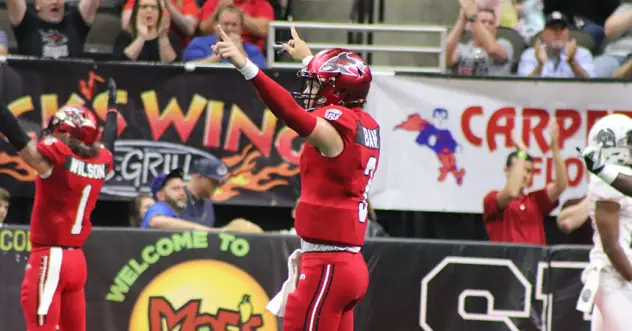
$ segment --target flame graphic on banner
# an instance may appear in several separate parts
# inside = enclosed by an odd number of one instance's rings
[[[231,178],[214,192],[213,197],[213,201],[224,201],[240,194],[239,188],[243,189],[260,192],[268,190],[276,186],[288,185],[288,180],[276,177],[290,177],[300,173],[300,168],[285,162],[274,166],[269,166],[262,169],[257,173],[256,159],[262,156],[261,152],[257,150],[252,150],[253,145],[247,145],[241,153],[221,159],[231,171]]]
[[[79,92],[87,99],[91,101],[95,93],[96,87],[96,82],[104,83],[105,82],[104,78],[96,74],[90,70],[88,80],[79,80]]]
[[[37,171],[27,165],[21,157],[8,155],[6,152],[0,152],[0,173],[6,174],[11,176],[15,178],[20,181],[26,182],[30,181],[34,181],[37,175]]]

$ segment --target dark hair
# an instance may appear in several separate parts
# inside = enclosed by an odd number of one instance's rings
[[[128,28],[130,31],[133,38],[137,37],[138,32],[136,29],[138,12],[140,7],[140,0],[136,0],[133,7]],[[160,25],[161,20],[163,16],[163,9],[162,4],[160,0],[155,0],[157,5],[159,14],[158,18],[157,25]]]
[[[152,196],[145,194],[139,194],[135,199],[131,201],[131,204],[129,220],[131,227],[140,227],[144,215],[139,215],[141,208],[143,199],[149,198],[154,199]]]
[[[482,12],[486,12],[492,14],[496,19],[496,14],[494,10],[490,8],[479,8],[478,12],[480,13]]]
[[[0,201],[4,201],[8,203],[10,198],[10,193],[5,189],[1,187],[0,188]]]
[[[509,168],[512,164],[514,162],[512,162],[514,158],[517,158],[517,153],[518,155],[519,151],[515,151],[511,153],[510,153],[507,158],[506,161],[506,167]],[[533,162],[533,158],[531,155],[527,154],[526,159],[527,161],[532,162]]]
[[[221,15],[224,11],[226,11],[235,12],[239,14],[241,26],[245,25],[244,24],[244,12],[238,7],[232,4],[230,4],[221,7],[217,10],[213,18],[215,22],[218,22]]]

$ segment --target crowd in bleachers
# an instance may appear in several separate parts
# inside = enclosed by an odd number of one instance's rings
[[[583,0],[459,0],[461,11],[453,28],[447,38],[446,59],[448,70],[460,75],[489,76],[508,76],[572,78],[628,78],[632,73],[632,61],[629,56],[632,52],[632,3],[618,0],[605,0],[601,1]]]
[[[217,42],[215,34],[217,25],[221,26],[228,35],[256,65],[264,66],[264,42],[267,36],[269,22],[275,19],[275,11],[272,4],[278,7],[279,3],[275,0],[160,0],[126,0],[120,12],[120,27],[104,26],[95,23],[101,0],[79,0],[67,3],[63,0],[36,0],[32,4],[24,0],[5,0],[12,32],[17,44],[16,55],[22,55],[52,58],[79,58],[86,57],[84,53],[87,38],[93,29],[107,29],[113,31],[97,31],[112,36],[111,59],[127,61],[158,61],[164,63],[170,63],[176,61],[193,61],[200,64],[221,62],[219,57],[211,52],[211,46]],[[0,52],[6,54],[9,46],[5,32],[0,35]]]

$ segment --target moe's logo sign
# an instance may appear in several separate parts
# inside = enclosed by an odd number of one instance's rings
[[[270,298],[258,282],[247,272],[227,262],[208,259],[192,259],[169,267],[156,276],[146,285],[135,299],[129,321],[129,331],[277,331],[276,317],[264,309]],[[175,233],[161,238],[154,243],[143,248],[138,258],[132,258],[120,271],[115,278],[106,297],[109,302],[124,302],[137,279],[148,270],[158,265],[169,264],[169,255],[186,254],[186,250],[209,249],[208,233],[201,231]],[[250,246],[247,240],[228,233],[221,233],[217,249],[224,254],[231,254],[237,257],[247,256]]]
[[[179,264],[167,270],[154,279],[141,293],[134,307],[130,321],[130,331],[156,331],[171,330],[190,331],[215,330],[240,331],[263,330],[277,330],[274,319],[269,316],[264,320],[265,306],[269,301],[266,293],[252,277],[237,267],[224,262],[212,260],[196,260]]]

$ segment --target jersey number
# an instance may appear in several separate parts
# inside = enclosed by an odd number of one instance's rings
[[[367,201],[370,188],[374,174],[377,164],[377,159],[374,157],[370,157],[365,168],[364,175],[369,177],[363,194],[363,200],[359,202],[359,219],[360,223],[364,223],[366,221],[368,213],[368,205]]]
[[[90,195],[91,189],[91,185],[86,185],[82,191],[82,195],[79,204],[76,214],[75,220],[71,230],[71,234],[76,235],[81,233],[83,220],[86,206]]]

